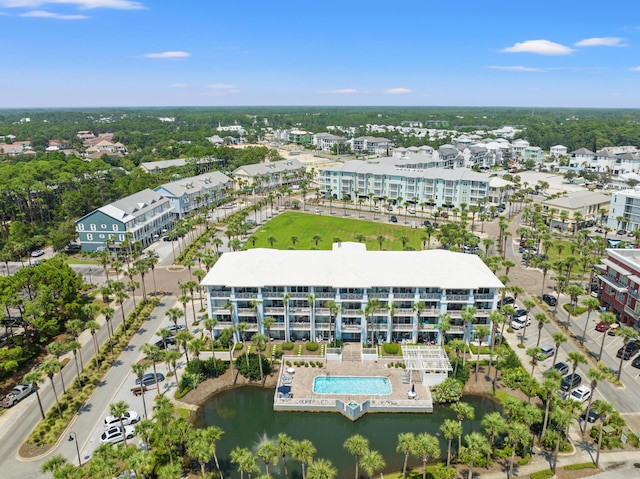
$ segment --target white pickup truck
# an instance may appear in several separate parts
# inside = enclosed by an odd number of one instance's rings
[[[0,406],[8,409],[35,391],[32,384],[21,384],[14,387],[11,391],[5,398],[0,401]]]

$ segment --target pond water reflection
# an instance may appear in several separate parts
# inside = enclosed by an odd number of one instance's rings
[[[229,452],[236,446],[247,447],[254,451],[264,438],[275,439],[282,431],[297,440],[310,439],[317,449],[316,457],[328,458],[338,470],[338,478],[353,478],[355,460],[343,448],[344,441],[353,434],[360,434],[369,440],[370,448],[381,452],[387,464],[387,471],[402,469],[403,456],[396,451],[398,433],[406,432],[438,434],[439,427],[446,418],[455,419],[455,415],[449,407],[436,405],[434,414],[367,414],[357,421],[352,422],[337,413],[313,413],[273,412],[273,391],[259,388],[241,388],[220,393],[205,404],[196,425],[216,425],[226,432],[216,448],[225,476],[240,477],[234,465],[228,462]],[[475,396],[464,399],[475,408],[475,421],[464,421],[464,434],[480,429],[480,422],[485,414],[500,409],[491,399]],[[301,477],[298,462],[289,460],[290,477]],[[269,469],[274,477],[285,476],[279,467]],[[411,457],[409,464],[418,465],[420,460]],[[446,455],[446,443],[441,437],[442,451]]]

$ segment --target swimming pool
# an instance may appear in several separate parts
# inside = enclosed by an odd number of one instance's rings
[[[391,394],[391,383],[387,378],[383,377],[329,376],[318,376],[314,378],[313,387],[314,394],[334,394],[357,395],[387,395]]]

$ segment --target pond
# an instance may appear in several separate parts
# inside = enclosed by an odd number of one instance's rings
[[[279,433],[285,433],[297,440],[309,439],[317,449],[316,457],[329,459],[338,470],[338,479],[353,478],[355,459],[343,449],[343,443],[351,435],[360,434],[369,440],[370,449],[379,451],[384,457],[387,464],[386,471],[397,471],[402,469],[403,456],[396,451],[398,433],[406,432],[439,434],[439,428],[445,418],[455,419],[455,414],[446,406],[434,405],[434,414],[367,414],[353,423],[337,413],[273,412],[273,390],[248,387],[223,392],[206,402],[196,424],[200,426],[213,425],[222,428],[225,432],[217,447],[217,451],[225,477],[240,477],[234,465],[229,463],[228,455],[235,446],[246,447],[255,451],[262,440],[276,438]],[[485,414],[500,409],[491,399],[475,396],[463,399],[473,406],[476,412],[474,421],[464,421],[464,434],[481,429],[480,422]],[[291,478],[301,477],[298,462],[287,459]],[[285,477],[280,464],[269,470],[274,477]],[[417,458],[411,457],[408,464],[417,466],[420,462]],[[446,457],[446,442],[441,438],[443,457]],[[260,470],[264,471],[263,463]]]

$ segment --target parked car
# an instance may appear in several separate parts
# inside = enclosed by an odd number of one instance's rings
[[[185,324],[181,324],[175,325],[176,324],[172,324],[166,328],[171,334],[173,336],[178,333],[177,332],[181,331],[186,330],[186,326]]]
[[[6,408],[11,407],[35,391],[33,384],[29,383],[30,384],[20,384],[15,386],[0,402],[0,406]]]
[[[595,327],[595,330],[599,332],[604,332],[608,330],[609,329],[608,325],[604,321],[600,321]]]
[[[79,244],[74,243],[70,243],[63,248],[63,252],[68,253],[76,253],[81,251],[81,245]]]
[[[514,304],[515,300],[512,296],[505,296],[504,299],[500,300],[499,300],[497,304],[498,308],[502,307],[504,305]]]
[[[122,417],[122,422],[124,426],[131,425],[135,424],[141,420],[141,418],[137,412],[133,410],[128,410]],[[109,428],[120,426],[120,418],[112,415],[110,415],[105,417],[103,422],[105,429],[111,429]]]
[[[38,257],[42,256],[46,253],[42,250],[33,250],[35,251],[31,252],[31,257],[35,258]]]
[[[569,398],[576,401],[582,402],[586,402],[591,396],[591,389],[587,386],[579,386],[573,390]]]
[[[541,355],[546,359],[553,356],[555,353],[555,346],[546,344],[548,345],[541,346]]]
[[[388,210],[386,211],[393,211],[393,206],[389,205],[388,205],[386,209]]]
[[[626,230],[622,229],[621,229],[617,231],[617,234],[620,235],[624,235],[628,232]]]
[[[433,224],[428,220],[424,220],[423,225],[426,227],[430,226]]]
[[[380,211],[380,207],[378,205],[374,205],[373,210],[376,211]]]
[[[612,336],[616,335],[616,332],[620,326],[619,323],[614,323],[610,325],[608,330],[607,333],[608,335]]]
[[[589,411],[588,422],[590,423],[594,423],[600,418],[600,414],[592,408]],[[585,415],[586,411],[581,414],[580,419],[585,420]]]
[[[630,342],[618,350],[616,356],[618,358],[623,358],[625,361],[636,355],[640,350],[640,345],[636,342]]]
[[[631,365],[635,368],[639,368],[640,370],[640,356],[638,356],[632,361]]]
[[[153,344],[155,345],[155,346],[161,349],[176,349],[176,341],[174,337],[167,337],[165,340],[161,339]]]
[[[545,303],[549,306],[554,307],[557,305],[557,298],[550,294],[543,294],[542,298]]]
[[[393,215],[390,217],[390,221],[394,223],[398,223],[396,222],[398,221],[396,216]]]
[[[513,316],[515,318],[519,318],[526,315],[527,313],[528,312],[524,309],[520,308],[521,309],[517,309]]]
[[[546,371],[547,372],[556,370],[562,376],[563,376],[569,373],[570,367],[567,363],[563,362],[558,362],[553,366]]]
[[[157,372],[155,376],[154,373],[148,373],[139,378],[136,379],[136,385],[140,385],[147,386],[152,385],[165,380],[164,374],[158,373]]]
[[[521,316],[513,319],[510,324],[511,328],[515,330],[519,330],[524,328],[526,323],[527,327],[531,325],[531,319],[527,316]]]
[[[135,430],[133,426],[125,426],[123,430],[118,426],[109,429],[102,434],[100,440],[103,443],[110,443],[115,444],[123,441],[125,437],[129,439],[133,438],[135,434]]]
[[[415,215],[416,214],[416,210],[412,208],[408,208],[407,211],[408,215],[409,214]]]
[[[561,382],[561,390],[565,392],[580,385],[582,381],[582,377],[577,373],[573,373],[564,377]]]

